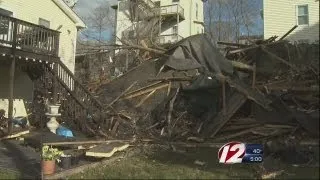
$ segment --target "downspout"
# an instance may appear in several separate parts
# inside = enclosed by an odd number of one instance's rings
[[[192,34],[192,10],[193,0],[191,0],[190,11],[189,15],[190,17],[190,37]]]

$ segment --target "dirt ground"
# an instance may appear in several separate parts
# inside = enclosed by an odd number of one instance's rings
[[[126,178],[161,179],[237,179],[261,179],[262,169],[261,164],[245,164],[223,165],[218,163],[217,156],[217,149],[210,148],[184,149],[176,150],[179,152],[174,152],[170,150],[164,149],[158,147],[151,150],[145,150],[137,155],[123,159],[115,163],[98,168],[89,170],[75,175],[68,178],[73,179],[117,179],[121,178],[128,179]],[[267,163],[274,163],[273,167],[276,167],[275,171],[282,170],[284,172],[277,176],[277,178],[288,179],[299,179],[303,178],[314,179],[319,179],[319,169],[318,165],[313,167],[293,166],[277,161]],[[204,165],[197,165],[194,161],[204,162]]]

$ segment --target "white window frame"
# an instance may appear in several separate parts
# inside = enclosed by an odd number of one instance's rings
[[[309,20],[310,14],[309,16],[310,12],[309,14],[309,8],[308,4],[298,4],[300,5],[296,5],[296,25],[301,26],[309,26],[309,22],[310,24]],[[307,19],[307,24],[299,24],[299,7],[301,7],[302,6],[306,6],[308,11],[308,14],[303,16],[307,16],[308,20]]]
[[[199,10],[199,6],[197,2],[196,4],[196,20],[198,20],[199,12],[198,13]]]
[[[12,16],[10,16],[15,18],[16,16],[15,11],[11,8],[10,7],[1,5],[1,8],[8,11],[12,12]],[[12,37],[11,31],[12,32],[10,29],[10,27],[11,27],[13,26],[9,25],[9,32],[7,35],[10,37]]]
[[[172,34],[174,34],[178,35],[178,25],[174,25],[172,28]],[[176,32],[175,30],[176,27]]]

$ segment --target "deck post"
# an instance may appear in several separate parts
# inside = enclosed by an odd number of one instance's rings
[[[9,118],[8,125],[8,134],[11,134],[13,126],[13,109],[14,91],[14,84],[15,74],[16,60],[15,53],[16,55],[17,36],[16,38],[17,32],[17,24],[16,20],[13,20],[14,26],[13,30],[13,34],[12,53],[12,58],[9,75],[9,97],[8,102],[9,100],[8,107],[8,120]]]

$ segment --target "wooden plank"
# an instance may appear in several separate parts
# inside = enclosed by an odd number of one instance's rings
[[[9,139],[10,139],[22,136],[23,135],[30,133],[30,131],[29,130],[25,130],[20,132],[19,132],[11,134],[12,135],[3,136],[5,137],[0,138],[0,140]]]
[[[132,93],[129,94],[131,95],[126,95],[122,98],[125,99],[129,99],[145,94],[151,92],[155,90],[161,89],[166,87],[169,86],[169,83],[165,83],[167,84],[163,84],[156,87],[146,89],[138,92]]]
[[[139,107],[150,97],[157,91],[155,90],[153,90],[153,91],[149,93],[149,94],[144,97],[143,98],[135,107]]]
[[[55,146],[68,145],[77,145],[94,144],[110,143],[117,142],[127,142],[129,143],[134,141],[132,140],[93,140],[89,141],[79,141],[67,142],[69,141],[61,142],[53,142],[43,143],[43,145]]]
[[[164,82],[158,81],[154,83],[153,83],[138,89],[131,92],[129,92],[123,96],[126,96],[133,93],[138,92],[145,89],[152,87],[156,85],[159,85],[161,82],[161,84]]]
[[[292,27],[287,33],[282,36],[279,40],[282,40],[286,37],[299,26],[297,25],[296,25]]]
[[[102,144],[92,148],[93,149],[87,150],[85,154],[86,156],[101,157],[111,157],[114,153],[118,151],[122,151],[128,148],[130,144],[126,143],[113,142],[113,143],[106,144]]]

